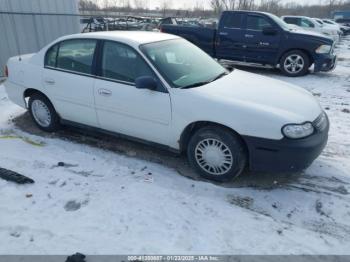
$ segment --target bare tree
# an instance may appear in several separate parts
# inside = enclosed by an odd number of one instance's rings
[[[280,0],[261,0],[260,7],[259,5],[259,10],[276,14],[276,15],[280,15],[280,11],[282,7],[280,3]]]
[[[172,0],[162,0],[160,8],[162,12],[163,17],[165,17],[167,13],[172,7]]]
[[[138,10],[147,9],[146,6],[146,1],[144,0],[133,0],[133,7]]]
[[[234,10],[238,9],[243,10],[250,10],[254,8],[255,6],[255,0],[211,0],[210,4],[213,9],[215,13],[219,13],[223,11],[224,10]]]
[[[211,0],[210,3],[210,5],[213,10],[215,14],[217,14],[221,13],[224,9],[224,7],[221,0]]]
[[[83,11],[95,11],[99,9],[98,5],[93,2],[94,1],[86,0],[80,0],[79,3],[79,9]]]

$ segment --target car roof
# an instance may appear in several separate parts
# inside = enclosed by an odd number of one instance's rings
[[[284,15],[286,16],[282,16],[282,18],[306,18],[310,19],[310,17],[304,16],[290,15]]]
[[[175,39],[179,39],[180,37],[173,35],[164,33],[156,32],[131,31],[130,31],[105,31],[101,32],[85,33],[70,35],[62,38],[59,40],[78,39],[85,38],[89,39],[93,38],[94,39],[99,39],[116,41],[131,45],[132,46],[137,46],[149,43],[162,41]]]
[[[249,11],[245,10],[226,10],[228,11],[223,11],[223,13],[245,13],[254,14],[258,14],[271,15],[271,13],[260,11],[251,11],[247,10]]]

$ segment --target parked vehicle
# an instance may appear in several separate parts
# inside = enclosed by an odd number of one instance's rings
[[[324,28],[327,28],[331,30],[335,33],[336,32],[338,36],[338,42],[340,39],[341,34],[342,36],[342,30],[341,32],[340,27],[341,26],[337,25],[326,23],[321,19],[317,18],[313,18],[316,22]]]
[[[323,19],[322,21],[327,24],[332,25],[339,27],[339,28],[341,31],[343,35],[349,34],[350,32],[350,27],[348,26],[342,25],[330,19]]]
[[[341,18],[340,20],[340,18],[335,21],[342,26],[347,27],[345,28],[349,28],[350,26],[350,18]]]
[[[226,60],[255,63],[277,67],[287,76],[301,76],[307,73],[311,65],[314,64],[314,71],[329,71],[335,68],[336,57],[333,53],[333,49],[334,41],[321,35],[300,30],[295,30],[285,23],[279,18],[269,13],[242,11],[227,11],[222,14],[219,22],[218,29],[182,27],[175,25],[163,25],[160,31],[181,36],[198,46],[210,55],[215,58]]]
[[[276,80],[250,73],[236,70],[230,73],[202,50],[185,40],[176,36],[166,34],[146,32],[99,32],[62,37],[35,54],[31,54],[12,58],[8,61],[7,70],[8,77],[5,85],[9,98],[16,104],[28,109],[34,121],[40,129],[50,132],[55,131],[63,124],[73,124],[83,127],[87,126],[103,132],[116,134],[164,146],[177,152],[187,152],[189,162],[203,177],[219,181],[225,181],[241,174],[246,166],[255,171],[286,172],[295,172],[306,168],[316,159],[326,145],[329,127],[328,118],[313,95],[301,88]]]
[[[293,24],[298,26],[306,30],[317,32],[326,36],[333,39],[335,41],[339,41],[339,35],[337,30],[333,28],[325,27],[319,22],[313,18],[311,18],[303,16],[282,16],[283,21],[289,24]]]
[[[132,16],[126,16],[128,17],[110,18],[95,18],[93,17],[89,19],[81,19],[81,23],[89,22],[84,25],[82,32],[85,33],[89,32],[108,31],[117,31],[121,30],[130,31],[152,31],[157,29],[159,21],[157,19],[144,17]]]

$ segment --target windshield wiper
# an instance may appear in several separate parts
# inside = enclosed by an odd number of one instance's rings
[[[222,73],[216,77],[212,80],[209,82],[213,82],[229,74],[226,72],[224,72]]]
[[[189,85],[179,88],[181,89],[188,89],[201,86],[208,84],[217,80],[223,77],[224,76],[229,75],[227,74],[229,73],[226,72],[222,73],[213,79],[212,79],[208,81],[199,82]]]
[[[212,81],[207,81],[203,82],[199,82],[189,85],[179,88],[181,89],[188,89],[201,86],[205,85],[210,83]]]

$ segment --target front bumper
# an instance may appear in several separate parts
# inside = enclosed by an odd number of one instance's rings
[[[243,137],[248,147],[249,155],[249,167],[251,171],[260,172],[289,173],[298,172],[303,170],[310,166],[315,159],[319,156],[327,144],[329,128],[329,121],[327,118],[327,122],[322,131],[317,130],[314,134],[306,138],[294,140],[294,139],[283,138],[282,140],[273,140],[254,137]]]
[[[314,60],[314,72],[319,72],[321,71],[326,72],[334,70],[336,66],[337,62],[337,57],[335,54],[331,53],[332,54],[319,54],[315,55]]]

